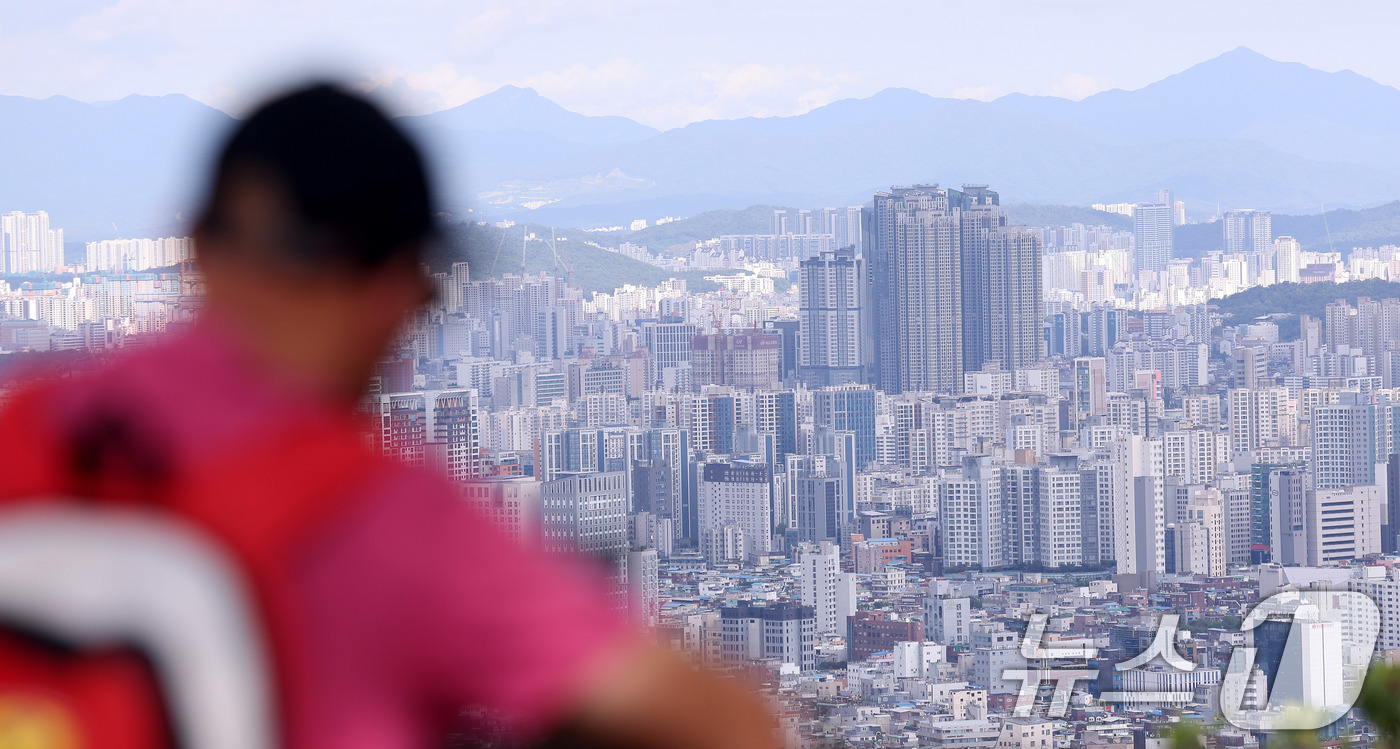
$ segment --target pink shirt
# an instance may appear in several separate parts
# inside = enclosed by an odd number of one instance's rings
[[[527,552],[500,533],[460,499],[445,479],[388,463],[347,499],[347,508],[319,533],[290,574],[302,608],[295,615],[307,632],[310,682],[303,693],[284,695],[284,723],[293,748],[418,747],[432,745],[449,727],[443,719],[468,706],[483,706],[510,718],[526,737],[553,727],[584,695],[590,675],[625,648],[626,628],[609,609],[600,581],[579,565]],[[123,413],[140,413],[139,440],[172,461],[201,461],[274,433],[293,416],[332,415],[333,407],[258,370],[241,352],[236,336],[207,323],[193,333],[124,357],[113,368],[75,385],[58,406],[60,419],[83,418],[96,403],[119,404]]]

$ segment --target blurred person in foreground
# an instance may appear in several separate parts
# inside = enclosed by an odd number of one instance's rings
[[[222,150],[195,237],[208,294],[204,311],[193,332],[123,356],[93,377],[35,384],[0,411],[0,746],[18,736],[37,746],[382,748],[439,746],[464,707],[481,707],[503,717],[520,741],[618,746],[745,749],[777,747],[776,724],[756,695],[641,642],[614,616],[597,581],[573,566],[517,548],[468,507],[446,481],[371,454],[352,410],[401,325],[431,294],[419,263],[434,233],[431,194],[419,152],[375,107],[357,97],[321,84],[270,101],[239,126]]]

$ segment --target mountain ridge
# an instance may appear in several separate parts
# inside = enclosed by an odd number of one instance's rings
[[[990,183],[1008,202],[1069,205],[1145,200],[1159,187],[1171,186],[1190,209],[1251,207],[1298,214],[1322,205],[1357,208],[1390,203],[1400,191],[1400,91],[1350,71],[1326,72],[1237,48],[1138,89],[1105,91],[1079,100],[1012,93],[989,102],[937,97],[895,86],[865,98],[843,98],[799,115],[700,121],[662,132],[623,117],[585,115],[567,110],[532,89],[508,86],[451,109],[401,120],[428,148],[446,210],[456,216],[592,226],[755,205],[840,205],[865,202],[875,190],[905,182]],[[197,203],[200,176],[218,136],[235,120],[182,94],[88,104],[65,98],[0,97],[0,137],[26,145],[0,166],[0,211],[47,209],[75,240],[178,228]]]
[[[493,92],[454,107],[427,114],[398,117],[400,121],[412,127],[441,127],[451,130],[485,132],[497,132],[512,130],[543,133],[562,140],[591,145],[602,145],[635,141],[658,135],[660,131],[621,116],[590,116],[573,112],[538,94],[534,89],[506,85]]]

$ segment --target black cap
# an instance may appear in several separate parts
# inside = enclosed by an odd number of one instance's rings
[[[247,170],[273,177],[287,192],[300,223],[300,236],[288,244],[291,264],[324,264],[369,271],[406,252],[418,254],[422,245],[434,235],[433,200],[422,156],[403,131],[366,98],[327,84],[315,84],[281,96],[261,106],[236,129],[221,151],[200,225],[212,234],[226,228],[220,207],[230,176]]]

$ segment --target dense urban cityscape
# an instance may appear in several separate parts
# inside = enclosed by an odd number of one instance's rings
[[[609,232],[571,232],[577,240],[671,271],[703,271],[714,290],[692,290],[684,278],[584,294],[552,237],[557,273],[483,275],[487,257],[463,257],[431,275],[437,294],[382,363],[360,409],[380,451],[459,481],[461,496],[525,546],[600,559],[614,584],[615,606],[662,643],[704,665],[741,670],[767,685],[790,739],[804,746],[1123,749],[1160,746],[1180,718],[1211,727],[1214,746],[1257,747],[1259,734],[1222,722],[1231,709],[1260,709],[1284,695],[1317,708],[1350,688],[1372,649],[1339,644],[1365,614],[1378,632],[1376,654],[1400,653],[1400,441],[1400,298],[1334,298],[1321,316],[1298,315],[1295,335],[1280,335],[1283,316],[1233,320],[1218,313],[1217,300],[1256,287],[1400,278],[1400,248],[1312,248],[1273,233],[1269,211],[1234,210],[1212,217],[1224,248],[1195,260],[1174,255],[1173,232],[1187,214],[1168,188],[1142,203],[1094,205],[1102,214],[1132,217],[1132,231],[1102,225],[1014,226],[990,186],[925,184],[879,191],[868,205],[814,210],[774,209],[770,233],[713,236],[672,257],[632,243],[606,244]],[[152,335],[186,325],[200,308],[196,249],[187,237],[89,241],[77,263],[65,258],[63,232],[45,213],[4,214],[0,280],[0,353],[68,352],[78,362],[149,343]],[[1288,589],[1363,592],[1379,608],[1326,623],[1316,636],[1349,671],[1284,649],[1289,625],[1240,626],[1255,603]],[[1319,734],[1328,746],[1369,735],[1361,717],[1349,711]],[[1226,679],[1233,651],[1247,644],[1265,654],[1237,680]],[[1077,674],[1063,691],[1048,673]]]

